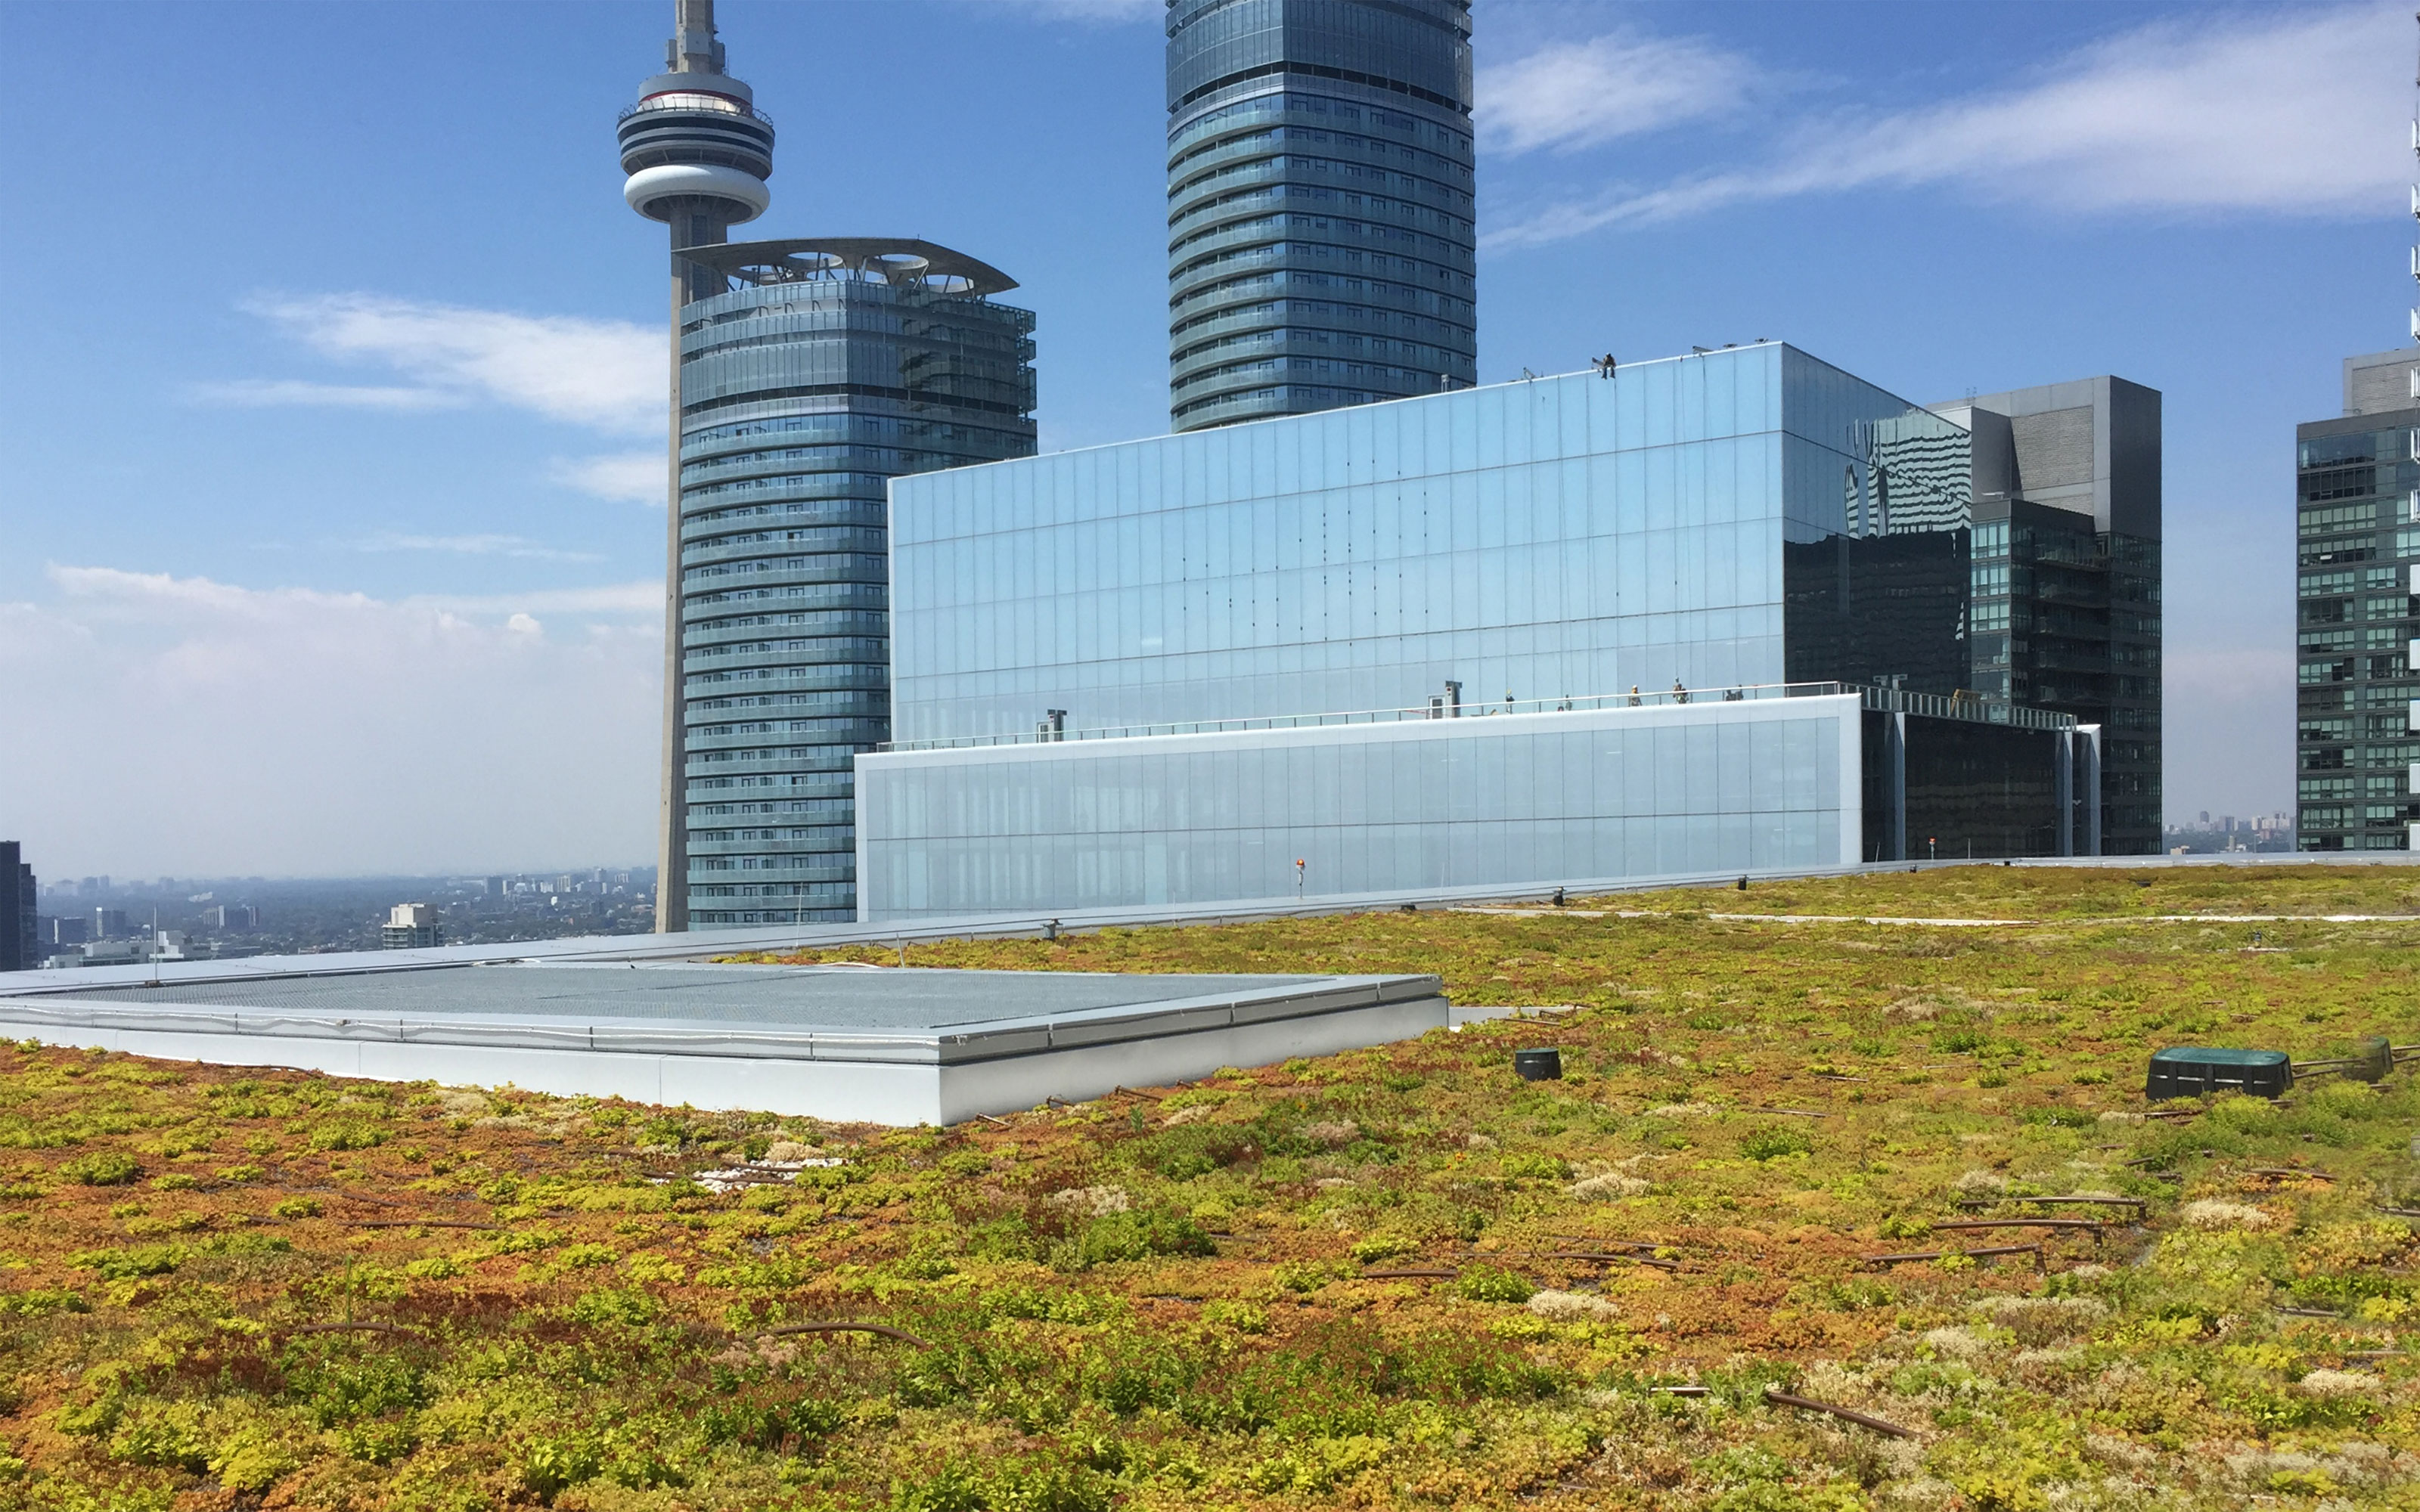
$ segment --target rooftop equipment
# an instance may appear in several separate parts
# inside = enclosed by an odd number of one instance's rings
[[[2151,1101],[2200,1096],[2230,1091],[2273,1099],[2284,1095],[2292,1086],[2294,1069],[2286,1052],[2227,1048],[2172,1047],[2157,1051],[2150,1058],[2146,1095]]]

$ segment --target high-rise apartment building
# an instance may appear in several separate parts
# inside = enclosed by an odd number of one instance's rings
[[[1180,431],[1466,387],[1476,381],[1471,50],[1469,0],[1170,0],[1166,13],[1171,423]]]
[[[2420,628],[2420,347],[2345,359],[2342,416],[2297,426],[2298,843],[2303,850],[2406,850],[2420,816],[2420,740],[2411,717],[2420,687],[2413,675],[2412,640]]]
[[[2102,729],[2102,854],[2153,855],[2162,850],[2162,396],[2158,391],[2106,376],[1996,393],[1932,408],[1969,427],[1974,477],[1969,687],[1983,697],[2065,713]]]
[[[381,949],[392,949],[437,947],[444,944],[444,930],[437,906],[423,903],[408,903],[392,905],[388,920],[380,929]]]
[[[39,941],[38,895],[37,881],[31,865],[23,861],[21,841],[0,841],[0,972],[34,969],[43,959]]]
[[[904,473],[1032,455],[1035,442],[1032,313],[992,301],[1016,283],[974,258],[910,238],[831,238],[728,243],[728,228],[766,208],[773,134],[746,86],[724,74],[709,0],[679,0],[667,73],[648,81],[620,127],[628,203],[672,228],[674,280],[666,739],[657,925],[665,930],[854,918],[854,757],[889,738],[887,481]]]

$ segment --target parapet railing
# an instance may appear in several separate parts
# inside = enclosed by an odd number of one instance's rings
[[[1412,707],[1068,729],[1045,724],[1025,732],[881,743],[876,751],[895,752],[1200,733],[1297,729],[1440,718],[1464,718],[1763,700],[1859,693],[1863,708],[2047,730],[2071,729],[2077,721],[2071,716],[1989,701],[1971,695],[1945,696],[1830,682],[1739,685],[1697,690],[1676,684],[1672,688],[1550,699],[1450,702],[1444,696]]]
[[[1858,684],[1863,707],[1871,710],[1992,723],[2027,730],[2060,732],[2075,729],[2079,721],[2071,715],[1991,700],[1970,693],[1941,695]]]
[[[665,111],[705,112],[743,116],[769,128],[775,124],[768,115],[729,97],[702,87],[694,90],[675,90],[665,95],[652,96],[621,108],[617,115],[617,122],[640,114]]]

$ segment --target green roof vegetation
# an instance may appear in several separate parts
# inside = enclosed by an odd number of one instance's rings
[[[1571,1011],[938,1130],[900,1130],[0,1046],[0,1508],[840,1508],[914,1512],[1214,1508],[2009,1509],[2420,1506],[2420,1376],[2400,1341],[2420,1312],[2420,1101],[2405,1070],[2376,1085],[2314,1074],[2285,1098],[2143,1102],[2149,1056],[2180,1041],[2278,1047],[2304,1060],[2352,1054],[2366,1036],[2420,1039],[2420,873],[2387,867],[2114,871],[1974,868],[1501,910],[1424,911],[910,948],[913,964],[1120,970],[1437,972],[1457,1005],[1571,1005]],[[1562,1080],[1519,1081],[1515,1049],[1559,1049]]]

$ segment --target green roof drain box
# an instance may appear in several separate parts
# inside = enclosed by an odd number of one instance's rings
[[[2150,1059],[2146,1096],[2153,1101],[2232,1091],[2270,1098],[2281,1097],[2292,1085],[2292,1069],[2286,1052],[2263,1050],[2173,1047],[2157,1051]]]

